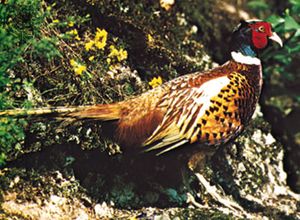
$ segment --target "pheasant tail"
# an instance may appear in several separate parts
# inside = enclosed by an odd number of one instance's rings
[[[120,119],[121,115],[121,109],[120,104],[116,103],[114,104],[104,104],[89,106],[82,106],[82,108],[77,109],[73,112],[68,113],[63,115],[63,117],[68,117],[80,119],[91,119],[103,121],[117,120]]]
[[[102,104],[90,106],[66,107],[56,107],[32,109],[28,110],[24,109],[18,109],[8,110],[0,112],[0,117],[15,116],[13,117],[36,116],[34,117],[41,116],[49,116],[57,118],[62,118],[87,119],[91,119],[105,121],[116,120],[121,117],[121,110],[120,106],[117,102],[116,104]]]

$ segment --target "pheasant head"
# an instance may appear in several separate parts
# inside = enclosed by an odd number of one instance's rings
[[[250,56],[254,58],[258,56],[259,52],[266,48],[269,44],[271,40],[277,43],[281,46],[283,46],[283,43],[279,36],[274,32],[273,32],[271,24],[267,22],[259,20],[250,20],[246,21],[242,20],[238,26],[234,30],[232,35],[231,46],[232,56],[235,60],[240,59],[243,57],[248,57],[249,62],[254,62],[258,60],[256,59],[249,59]]]

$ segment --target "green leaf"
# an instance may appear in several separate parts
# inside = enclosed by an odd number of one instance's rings
[[[294,37],[299,37],[300,35],[300,29],[298,29],[295,34]]]
[[[6,156],[5,153],[1,152],[0,155],[0,166],[1,168],[4,164],[5,165]]]
[[[288,48],[287,47],[289,54],[293,53],[300,52],[300,44],[294,47]]]
[[[299,13],[300,9],[300,0],[289,0],[289,4],[290,3],[292,7],[291,7],[293,12],[296,14],[297,13]]]
[[[288,31],[292,30],[296,30],[300,29],[300,27],[296,20],[291,16],[286,16],[285,21],[285,30]]]
[[[280,24],[285,22],[285,19],[277,15],[272,15],[265,20],[269,22],[274,26],[276,26]]]

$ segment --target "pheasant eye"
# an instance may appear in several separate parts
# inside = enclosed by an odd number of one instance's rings
[[[258,26],[258,30],[261,32],[265,32],[265,27],[264,26],[260,26],[259,28]]]

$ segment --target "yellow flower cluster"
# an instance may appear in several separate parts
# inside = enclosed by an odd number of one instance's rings
[[[108,57],[113,58],[113,57],[117,58],[117,59],[119,62],[123,60],[127,59],[128,55],[127,51],[123,49],[122,48],[118,50],[119,49],[116,49],[114,45],[112,45],[108,48],[110,48],[110,52],[108,56]]]
[[[70,61],[70,65],[72,66],[74,71],[76,75],[80,75],[87,70],[86,66],[82,65],[74,60],[75,59],[71,59]]]
[[[157,78],[155,76],[149,83],[149,85],[153,88],[154,88],[162,84],[162,79],[159,75]]]
[[[81,40],[81,38],[79,37],[77,29],[73,29],[71,30],[67,32],[65,32],[69,35],[75,36],[73,37],[77,40]]]
[[[106,30],[105,29],[101,29],[97,28],[96,34],[94,39],[89,41],[90,42],[85,43],[85,47],[86,51],[92,50],[94,46],[99,49],[104,49],[106,45],[107,40],[107,36],[108,34]]]
[[[88,51],[93,47],[94,43],[94,41],[90,41],[86,43],[85,46],[86,51]]]

